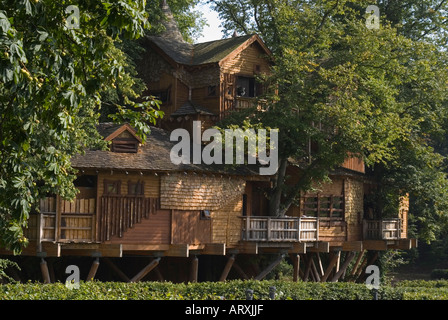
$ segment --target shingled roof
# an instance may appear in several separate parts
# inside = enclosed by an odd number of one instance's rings
[[[191,44],[184,42],[182,42],[172,38],[165,38],[157,36],[149,36],[148,39],[154,43],[170,58],[177,63],[185,65],[194,66],[219,62],[253,37],[258,37],[255,35],[246,35],[244,36],[236,37],[225,39],[196,44]]]
[[[179,116],[194,115],[198,114],[203,115],[207,115],[214,116],[215,114],[206,108],[196,104],[192,101],[188,101],[181,106],[181,107],[171,114],[171,116]]]
[[[137,153],[122,153],[105,150],[86,150],[84,154],[73,157],[71,161],[73,167],[80,170],[105,170],[128,171],[138,171],[175,172],[195,172],[225,174],[251,176],[259,176],[258,169],[252,166],[207,165],[203,164],[183,164],[177,165],[173,164],[170,158],[171,149],[178,143],[170,141],[170,132],[156,127],[151,127],[151,134],[148,136],[145,144],[141,145]],[[97,127],[100,134],[104,137],[110,136],[114,129],[119,131],[122,126],[110,123],[102,123]]]
[[[169,7],[165,0],[162,5],[162,10],[166,18],[163,22],[165,29],[163,33],[157,36],[153,35],[146,37],[152,42],[169,58],[173,61],[182,65],[195,66],[220,62],[241,46],[245,44],[250,44],[257,41],[263,49],[270,55],[270,51],[265,46],[261,39],[256,34],[240,36],[235,36],[231,38],[195,44],[187,43],[183,38],[180,32],[177,24]]]

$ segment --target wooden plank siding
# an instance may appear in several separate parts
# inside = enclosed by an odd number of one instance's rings
[[[171,232],[171,210],[157,210],[146,219],[142,219],[140,223],[134,225],[131,229],[126,232],[124,232],[121,238],[116,236],[112,237],[109,241],[105,241],[106,244],[141,245],[145,245],[152,244],[157,245],[170,244],[171,240],[170,236]]]
[[[172,239],[172,244],[188,244],[193,245],[211,243],[212,224],[210,219],[201,219],[201,211],[186,211],[172,210],[172,225],[171,229]]]

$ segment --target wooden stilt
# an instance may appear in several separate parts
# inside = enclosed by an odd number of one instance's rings
[[[242,279],[249,279],[249,278],[242,268],[235,262],[233,264],[234,271],[235,269]]]
[[[377,252],[376,250],[374,254],[371,258],[366,264],[362,269],[360,275],[358,279],[359,284],[360,283],[364,282],[364,281],[367,277],[368,276],[365,272],[365,268],[369,265],[373,265],[377,259],[379,254],[378,250]],[[367,258],[364,260],[367,261]]]
[[[308,279],[310,275],[311,266],[312,260],[312,256],[307,254],[304,262],[306,266],[305,269],[304,273],[304,277],[303,281],[308,281]]]
[[[164,281],[164,278],[160,270],[160,266],[157,266],[154,270],[155,273],[159,281]]]
[[[53,265],[53,261],[51,259],[48,264],[50,280],[51,283],[55,283],[56,282],[54,269]]]
[[[107,257],[102,260],[106,262],[106,263],[121,279],[126,282],[130,282],[130,279],[108,258]]]
[[[94,278],[99,267],[99,259],[97,256],[93,262],[87,277],[87,280],[85,281],[93,281]]]
[[[324,272],[321,258],[319,252],[316,252],[316,253],[318,264],[320,274],[321,278],[324,274]]]
[[[316,282],[320,282],[320,276],[316,266],[314,262],[314,259],[311,258],[311,265],[314,276]]]
[[[326,282],[330,274],[333,269],[333,268],[336,264],[339,256],[337,253],[333,253],[329,263],[322,278],[321,277],[321,282]]]
[[[145,276],[159,264],[161,258],[159,257],[152,261],[145,267],[135,276],[128,282],[137,282],[144,278]]]
[[[47,262],[43,259],[45,258],[41,258],[40,266],[43,280],[44,283],[51,283],[48,267]]]
[[[341,251],[337,251],[337,256],[338,256],[336,264],[335,272],[337,273],[339,271],[340,267],[340,261],[341,255]]]
[[[355,263],[350,273],[350,276],[354,276],[356,273],[360,263],[361,262],[365,252],[365,250],[361,250],[363,251],[359,252],[357,259],[355,262]]]
[[[224,269],[220,277],[219,281],[224,281],[226,280],[229,273],[235,261],[235,256],[233,253],[228,259]]]
[[[340,269],[338,270],[331,280],[331,282],[336,282],[345,271],[349,264],[352,260],[354,258],[355,254],[354,252],[350,252],[346,258]]]
[[[255,277],[255,280],[261,280],[265,278],[278,264],[280,264],[284,257],[284,255],[282,254],[264,270]]]
[[[293,263],[293,282],[297,282],[299,277],[300,269],[300,255],[298,254],[291,254],[291,259]]]
[[[198,259],[197,255],[194,255],[192,259],[190,273],[190,281],[193,282],[197,282],[198,280]]]

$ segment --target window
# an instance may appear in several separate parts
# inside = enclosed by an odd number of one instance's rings
[[[117,180],[117,181],[108,180],[104,180],[104,194],[109,195],[120,195],[121,181]]]
[[[139,142],[135,139],[115,139],[112,141],[111,150],[112,152],[123,153],[137,153],[138,151]]]
[[[152,95],[162,102],[162,103],[166,103],[164,104],[171,102],[171,86],[167,88],[169,89],[164,90],[152,91],[149,93]]]
[[[344,214],[344,199],[343,195],[322,195],[318,194],[316,195],[307,195],[303,197],[303,202],[302,211],[303,215],[317,217],[329,220],[343,220]]]
[[[200,213],[200,219],[203,220],[210,220],[211,218],[211,214],[209,210],[201,210]]]
[[[207,91],[207,96],[210,97],[216,97],[218,94],[218,89],[216,85],[211,85],[213,86],[208,86]]]
[[[260,88],[256,81],[254,77],[249,77],[239,76],[237,80],[237,96],[242,97],[257,97],[261,92]]]
[[[144,194],[144,182],[140,181],[135,182],[129,181],[128,184],[128,195],[139,196],[145,195]]]

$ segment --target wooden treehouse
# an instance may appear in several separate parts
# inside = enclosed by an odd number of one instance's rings
[[[407,237],[408,200],[403,197],[401,208],[393,218],[374,218],[365,204],[363,198],[373,190],[361,160],[349,157],[342,167],[331,175],[332,182],[316,187],[316,193],[303,195],[284,217],[268,217],[268,201],[262,192],[271,186],[270,176],[263,176],[247,167],[228,169],[223,166],[199,164],[172,164],[169,153],[175,143],[170,141],[170,130],[177,128],[192,129],[193,120],[201,120],[205,129],[232,111],[253,105],[262,88],[255,80],[258,74],[270,72],[269,51],[257,35],[238,37],[192,45],[183,41],[168,7],[164,4],[163,8],[168,18],[165,33],[157,37],[148,37],[145,42],[146,53],[138,69],[154,95],[163,101],[162,110],[167,113],[163,121],[153,129],[144,145],[129,125],[99,124],[98,131],[110,145],[110,151],[90,150],[72,159],[72,166],[80,171],[75,184],[79,191],[72,203],[52,194],[41,200],[39,209],[30,218],[27,234],[30,244],[21,255],[40,257],[43,281],[55,281],[47,265],[47,260],[53,263],[64,257],[92,257],[87,280],[95,278],[101,261],[123,281],[138,281],[145,279],[180,281],[221,280],[232,278],[249,278],[262,279],[285,258],[294,265],[294,280],[338,281],[345,277],[355,282],[363,279],[365,266],[374,263],[377,252],[390,249],[409,249],[416,246],[416,241]],[[251,263],[255,256],[274,255],[272,263],[262,268]],[[288,169],[290,177],[297,176],[297,169],[292,163]],[[140,267],[125,261],[138,258],[144,262]],[[356,261],[351,269],[347,269],[351,261]],[[3,249],[0,254],[12,255]]]

